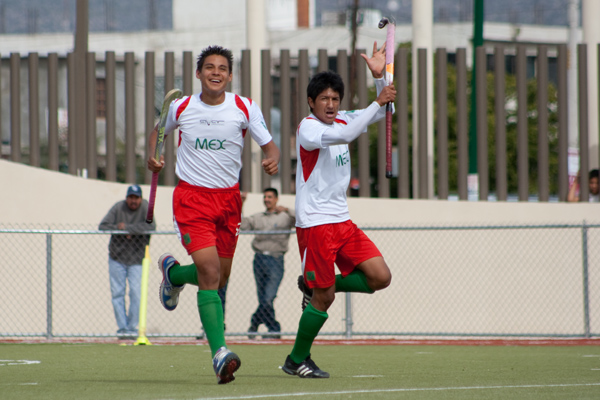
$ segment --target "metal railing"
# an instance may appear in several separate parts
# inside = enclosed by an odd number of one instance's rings
[[[433,336],[484,337],[600,337],[600,225],[583,224],[475,226],[362,227],[381,251],[393,274],[392,284],[386,289],[372,295],[339,293],[328,313],[330,317],[320,333],[324,336],[349,338],[364,337]],[[0,337],[114,337],[117,330],[112,308],[108,274],[108,243],[111,232],[77,228],[35,229],[31,227],[0,226],[0,247],[3,257],[0,273],[4,289],[0,293]],[[163,309],[156,295],[162,276],[156,269],[156,261],[162,252],[171,252],[183,264],[192,264],[172,230],[153,232],[150,244],[151,263],[146,333],[148,337],[193,337],[202,335],[194,289],[188,286],[181,294],[179,305],[172,313]],[[245,337],[257,302],[252,266],[253,254],[250,245],[254,232],[241,232],[228,287],[225,315],[226,336]],[[289,252],[285,254],[285,273],[275,303],[276,317],[281,324],[283,337],[295,335],[301,312],[301,295],[295,284],[301,269],[296,240],[292,235]],[[265,328],[261,327],[258,334],[268,335]]]
[[[551,196],[566,201],[569,184],[568,169],[567,94],[567,45],[563,44],[549,46],[518,44],[514,46],[478,47],[476,72],[467,70],[467,48],[435,49],[436,82],[412,82],[409,48],[399,47],[396,59],[397,110],[394,125],[393,143],[398,162],[392,179],[384,179],[384,159],[376,154],[384,138],[385,124],[373,125],[369,135],[361,135],[353,153],[356,160],[354,176],[360,184],[355,194],[364,197],[434,198],[445,200],[454,193],[461,199],[468,199],[468,158],[469,131],[467,95],[471,80],[478,77],[477,104],[479,201],[486,201],[491,192],[504,201],[509,193],[518,193],[518,201],[529,201],[530,194],[545,202]],[[155,123],[157,106],[166,92],[177,85],[187,94],[193,94],[194,58],[189,50],[178,55],[173,52],[116,55],[109,50],[105,54],[87,53],[85,98],[79,100],[74,90],[75,63],[72,53],[65,56],[12,53],[0,63],[3,76],[10,76],[10,89],[3,108],[0,129],[3,138],[10,137],[1,154],[13,161],[76,174],[85,172],[87,177],[132,183],[150,183],[150,173],[144,169],[147,137]],[[261,60],[262,81],[261,108],[268,126],[272,128],[271,109],[279,109],[281,131],[273,134],[281,139],[281,193],[294,193],[295,160],[294,133],[298,124],[308,113],[305,91],[309,76],[317,71],[335,68],[349,86],[350,55],[345,49],[332,53],[323,48],[317,52],[318,65],[311,67],[307,49],[294,54],[284,48],[278,55],[264,49],[258,56]],[[427,124],[421,121],[413,135],[412,89],[422,104],[426,104],[429,84],[435,89],[435,138],[429,138]],[[244,50],[236,61],[234,86],[241,95],[250,96],[250,50]],[[357,106],[350,105],[350,95],[343,99],[342,109],[368,106],[367,70],[361,57],[356,57],[357,85],[360,101]],[[165,146],[166,167],[161,176],[161,183],[172,187],[176,181],[174,166],[176,145],[170,139]],[[579,44],[578,81],[581,88],[588,87],[587,77],[599,71],[587,71],[587,44]],[[580,169],[588,172],[590,165],[586,124],[580,124]],[[242,190],[252,190],[252,175],[248,167],[241,171]],[[418,48],[416,67],[423,71],[428,63],[426,50]],[[581,89],[577,106],[586,111],[588,100]],[[250,146],[246,144],[243,157],[244,165],[251,166]],[[436,155],[427,154],[428,140],[436,143]],[[270,187],[270,177],[262,173],[260,187]],[[74,113],[75,104],[88,104],[85,113]],[[155,65],[158,58],[164,59],[161,66],[162,76],[156,74]],[[68,111],[68,122],[58,119],[59,110]],[[588,200],[588,186],[582,185],[581,198]],[[492,156],[486,143],[493,143],[498,151]],[[96,84],[101,84],[103,96],[98,97]],[[29,109],[23,110],[23,99],[28,99]],[[102,117],[97,117],[98,104],[102,105]],[[135,107],[136,99],[142,99],[143,107]],[[26,63],[29,74],[21,73]],[[45,83],[48,91],[38,88]]]

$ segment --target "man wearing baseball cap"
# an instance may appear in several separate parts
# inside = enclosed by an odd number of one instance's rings
[[[117,336],[122,339],[127,337],[134,338],[138,335],[137,329],[139,318],[139,308],[141,289],[142,261],[145,255],[145,247],[149,244],[150,238],[149,231],[155,230],[156,226],[155,221],[149,224],[145,221],[148,208],[148,202],[142,199],[142,191],[139,185],[130,185],[127,190],[126,198],[113,205],[99,225],[99,230],[123,231],[111,234],[109,245],[109,272],[112,300],[116,321],[118,327]],[[129,286],[129,313],[127,313],[125,299],[127,282]]]

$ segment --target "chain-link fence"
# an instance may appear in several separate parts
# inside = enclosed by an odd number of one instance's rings
[[[464,336],[585,337],[600,336],[600,225],[581,224],[514,226],[362,227],[382,252],[393,274],[391,287],[371,295],[338,293],[321,334],[340,337],[391,336]],[[108,244],[111,232],[69,227],[36,230],[31,227],[0,226],[0,249],[2,253],[0,304],[0,337],[115,337],[117,328],[113,311],[108,273]],[[158,297],[158,289],[162,276],[155,265],[162,252],[170,252],[184,265],[192,262],[172,231],[153,232],[150,244],[151,263],[148,290],[147,317],[147,336],[198,336],[203,333],[196,306],[196,290],[190,284],[182,291],[178,308],[170,313],[161,307]],[[227,336],[246,336],[251,316],[258,304],[252,266],[254,254],[250,246],[253,233],[241,232],[227,292],[225,321]],[[294,234],[290,240],[290,250],[285,256],[285,272],[275,303],[275,311],[283,336],[295,335],[301,311],[301,295],[296,284],[301,268],[297,245]],[[259,334],[267,330],[261,325]]]

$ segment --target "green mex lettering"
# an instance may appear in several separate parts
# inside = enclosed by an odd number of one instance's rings
[[[205,139],[201,141],[198,137],[195,144],[195,149],[206,150],[218,150],[225,149],[224,145],[226,141],[227,140],[223,140],[213,139],[211,140]]]
[[[344,166],[350,162],[349,151],[346,151],[346,152],[336,157],[336,167]]]

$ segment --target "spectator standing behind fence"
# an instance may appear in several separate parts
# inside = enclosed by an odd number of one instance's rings
[[[260,107],[252,100],[225,91],[232,78],[233,55],[230,50],[217,46],[210,46],[202,51],[197,60],[196,76],[201,82],[201,93],[187,96],[172,103],[168,112],[165,135],[172,133],[179,126],[176,171],[179,181],[173,193],[173,205],[174,223],[179,239],[193,260],[193,264],[181,265],[171,254],[165,253],[159,258],[159,267],[163,274],[163,280],[160,287],[160,297],[163,307],[170,311],[177,307],[180,292],[187,283],[198,286],[197,303],[200,317],[213,358],[213,367],[219,384],[227,384],[235,379],[234,374],[241,365],[241,359],[227,348],[224,333],[223,305],[217,290],[224,287],[230,274],[241,222],[241,209],[242,205],[238,182],[245,136],[249,134],[264,152],[265,158],[261,161],[263,169],[269,176],[277,173],[280,154],[267,128]],[[159,161],[150,156],[146,165],[153,172],[160,172],[164,165],[163,156]],[[149,153],[153,155],[157,132],[155,127],[149,138]]]
[[[307,98],[312,114],[302,120],[297,130],[296,150],[298,155],[296,182],[296,232],[302,264],[303,275],[299,277],[298,285],[303,292],[303,308],[294,345],[282,368],[284,372],[304,378],[329,378],[329,374],[319,368],[311,358],[311,345],[328,318],[327,311],[335,299],[336,292],[348,292],[371,293],[386,288],[391,283],[391,273],[380,252],[372,241],[351,221],[346,196],[351,174],[351,163],[348,144],[365,132],[368,125],[384,118],[386,111],[385,105],[395,99],[396,91],[393,85],[385,86],[383,75],[385,64],[385,44],[379,51],[375,42],[372,57],[362,55],[375,80],[378,98],[365,109],[352,111],[338,111],[344,95],[344,83],[337,73],[326,71],[314,75],[307,87]],[[335,275],[335,264],[341,273]]]
[[[599,169],[594,169],[589,172],[589,202],[600,202]],[[567,198],[568,202],[580,202],[579,194],[581,182],[581,171],[578,171],[577,175],[574,181],[569,190]]]
[[[254,339],[259,326],[263,323],[271,334],[263,338],[280,339],[281,326],[275,317],[274,303],[284,272],[284,255],[288,249],[290,233],[281,234],[256,234],[251,245],[254,252],[253,268],[258,298],[258,307],[252,316],[248,330],[250,339]],[[268,188],[263,190],[263,199],[266,210],[247,217],[242,217],[241,230],[268,231],[288,231],[295,226],[295,213],[293,209],[277,205],[278,199],[278,191],[274,188]],[[242,202],[246,200],[246,193],[242,193]]]
[[[127,190],[126,199],[118,202],[113,206],[99,224],[99,230],[119,230],[129,232],[121,234],[112,234],[109,244],[109,274],[113,308],[118,328],[117,334],[119,337],[136,336],[139,319],[139,311],[141,288],[142,261],[145,256],[145,249],[150,240],[149,231],[155,230],[155,222],[149,225],[145,222],[148,206],[147,200],[142,199],[142,192],[139,185],[131,185]],[[127,282],[129,286],[129,313],[127,313],[125,299]]]

